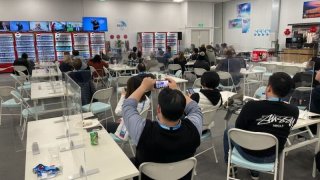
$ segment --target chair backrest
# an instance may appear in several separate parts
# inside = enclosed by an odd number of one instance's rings
[[[29,76],[25,74],[25,73],[21,71],[17,71],[19,76],[20,81],[24,81],[23,82],[27,80],[29,80]]]
[[[193,84],[193,88],[201,88],[202,87],[201,82],[201,78],[197,78],[194,82]]]
[[[119,76],[117,79],[117,86],[120,87],[128,85],[127,84],[127,82],[131,76]]]
[[[21,66],[17,65],[18,66],[13,66],[14,70],[17,71],[27,71],[25,70],[29,71],[28,70],[25,66]]]
[[[260,66],[254,66],[252,69],[253,72],[266,72],[267,71],[266,67]]]
[[[21,86],[23,85],[23,83],[22,80],[23,82],[22,78],[21,78],[18,76],[14,74],[10,74],[10,75],[15,81],[15,82]]]
[[[218,71],[217,74],[219,75],[220,79],[221,80],[225,80],[232,79],[232,77],[230,73],[228,72],[222,71]]]
[[[93,66],[89,66],[91,74],[91,76],[100,77],[99,73],[98,72]]]
[[[148,70],[151,72],[160,72],[160,67],[152,67]]]
[[[0,100],[4,100],[4,98],[6,98],[10,96],[11,96],[11,91],[15,90],[15,88],[8,86],[0,86]]]
[[[229,144],[230,140],[237,144],[238,145],[246,149],[258,151],[259,150],[263,150],[276,146],[276,153],[278,153],[278,139],[273,135],[268,133],[247,131],[235,128],[231,128],[228,132]]]
[[[202,76],[203,74],[204,72],[205,74],[206,70],[202,68],[194,68],[194,73],[198,76]]]
[[[182,70],[178,70],[175,74],[175,77],[180,78],[182,77]]]
[[[273,73],[277,67],[277,65],[273,64],[265,64],[262,66],[266,67],[267,72],[269,72]]]
[[[181,66],[178,64],[169,64],[168,66],[168,70],[172,71],[176,71],[181,69]]]
[[[283,71],[289,74],[290,75],[294,76],[295,74],[301,71],[299,67],[293,66],[283,66]]]
[[[110,73],[108,69],[105,67],[103,67],[103,69],[105,76],[106,76],[110,77]]]
[[[214,117],[217,111],[217,109],[213,109],[215,110],[211,110],[202,112],[203,116],[203,130],[210,129],[214,127]]]
[[[260,99],[261,98],[265,96],[265,94],[266,86],[262,86],[260,87],[256,90],[254,94],[254,98]]]
[[[105,100],[109,101],[111,97],[113,92],[113,88],[111,86],[110,88],[97,90],[95,93],[94,93],[92,98],[98,100]]]
[[[301,110],[309,109],[310,99],[310,97],[313,87],[297,87],[293,92],[289,100],[289,104],[295,105],[296,106]]]
[[[147,109],[143,111],[140,113],[141,116],[146,119],[148,114],[149,109]]]
[[[147,162],[140,165],[139,170],[140,173],[139,180],[141,180],[141,175],[142,173],[153,179],[162,180],[175,180],[179,179],[183,177],[189,172],[190,172],[193,168],[193,172],[195,168],[196,167],[197,161],[194,157],[191,157],[191,158],[177,162],[169,163],[157,163]],[[190,179],[193,179],[194,171],[193,173],[192,171],[192,178]]]

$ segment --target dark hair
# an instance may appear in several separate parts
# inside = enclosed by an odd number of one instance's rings
[[[183,115],[186,104],[186,100],[184,96],[179,90],[174,90],[169,88],[165,88],[159,93],[158,98],[158,102],[161,109],[161,112],[162,114],[167,120],[172,121],[177,121]]]
[[[201,52],[205,52],[206,54],[206,48],[202,46],[199,48],[200,53]]]
[[[132,51],[133,49],[133,52],[136,52],[137,51],[137,47],[133,47]]]
[[[21,58],[26,59],[28,59],[28,54],[26,53],[22,53]]]
[[[78,50],[73,50],[72,53],[73,56],[79,56],[79,54],[80,54]]]
[[[167,49],[168,52],[169,50],[171,53],[171,47],[169,46],[168,45],[166,49]]]
[[[100,55],[95,55],[92,60],[92,62],[97,63],[97,62],[101,62],[102,59]]]
[[[198,53],[199,52],[198,48],[195,48],[193,49],[194,53]]]
[[[70,55],[70,52],[66,51],[62,53],[64,54],[62,55]]]
[[[274,94],[281,98],[284,97],[289,94],[289,93],[293,87],[293,81],[291,77],[287,73],[281,72],[277,72],[270,76],[268,84],[272,89]]]
[[[203,74],[201,78],[201,84],[204,88],[205,87],[213,89],[217,88],[220,82],[220,78],[218,74],[216,72],[212,71],[208,71],[204,73]]]
[[[136,89],[138,89],[141,84],[143,80],[144,79],[138,76],[134,76],[130,78],[129,78],[127,82],[127,86],[125,98],[127,99]],[[144,101],[146,100],[146,96],[142,96],[140,100],[140,102]]]
[[[80,70],[82,66],[82,62],[81,59],[77,58],[76,58],[72,60],[72,66],[73,66],[75,70]]]
[[[137,53],[137,58],[141,58],[142,57],[142,53],[143,52],[139,51]]]
[[[144,63],[139,63],[137,66],[138,73],[139,72],[145,72],[146,71],[146,67]]]
[[[233,57],[234,53],[234,51],[230,48],[226,48],[224,51],[224,55],[228,58],[229,58]]]

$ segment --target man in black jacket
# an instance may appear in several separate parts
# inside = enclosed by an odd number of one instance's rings
[[[28,55],[25,53],[24,53],[20,56],[22,57],[14,61],[13,66],[24,66],[28,69],[22,72],[25,73],[23,74],[30,75],[32,72],[32,68],[30,62],[28,60]],[[16,71],[15,74],[18,74]]]
[[[266,100],[262,101],[251,101],[246,104],[241,111],[236,121],[235,126],[237,128],[249,131],[260,132],[264,132],[269,133],[277,137],[279,144],[279,153],[281,153],[284,148],[286,141],[291,129],[295,124],[297,120],[299,115],[299,111],[297,107],[291,105],[281,101],[281,98],[285,97],[290,91],[293,83],[291,77],[287,74],[282,72],[278,72],[270,76],[268,85],[266,89]],[[275,158],[275,147],[265,150],[258,151],[254,151],[243,148],[235,144],[233,144],[236,149],[243,157],[249,161],[257,163],[269,163],[274,162]],[[224,136],[225,161],[228,162],[228,153],[229,149],[228,142],[227,129]],[[251,175],[253,180],[259,179],[259,173],[251,170]]]

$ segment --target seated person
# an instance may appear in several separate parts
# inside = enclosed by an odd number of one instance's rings
[[[110,59],[111,58],[107,55],[109,54],[105,54],[104,51],[101,50],[100,53],[100,57],[101,55],[102,60],[109,61]]]
[[[108,68],[108,63],[104,61],[102,61],[102,59],[100,55],[96,55],[88,62],[88,66],[91,66],[95,68],[98,74],[95,73],[93,75],[94,77],[98,77],[98,75],[101,77],[103,77],[105,75],[103,67]]]
[[[310,112],[311,112],[315,113],[320,114],[320,85],[319,85],[315,87],[312,92],[311,101]],[[313,134],[316,134],[317,132],[317,125],[313,125],[311,126],[310,127],[310,128]],[[320,70],[318,70],[316,74],[315,80],[319,82],[320,84]]]
[[[144,60],[144,58],[142,58],[142,52],[140,51],[138,51],[137,56],[137,58],[135,62],[137,64],[138,63],[142,63]]]
[[[184,58],[184,54],[183,52],[179,52],[179,56],[175,58],[174,59],[173,63],[175,64],[179,64],[181,67],[182,73],[183,75],[186,69],[185,65],[187,64],[187,61],[185,57]]]
[[[138,167],[145,162],[167,163],[180,161],[194,156],[195,151],[200,144],[200,136],[202,132],[202,114],[200,109],[196,102],[192,101],[188,96],[184,96],[181,91],[177,90],[177,85],[175,81],[168,78],[169,83],[169,87],[161,90],[158,96],[157,119],[155,122],[141,117],[137,108],[138,103],[145,93],[145,92],[153,89],[156,80],[149,78],[145,78],[139,88],[126,99],[123,104],[123,117],[125,125],[130,135],[132,142],[136,145],[136,155],[134,159],[134,164]],[[187,116],[187,118],[181,119],[184,112]],[[185,178],[190,179],[192,171]],[[142,179],[147,179],[146,177]]]
[[[200,68],[204,69],[208,71],[210,71],[210,66],[207,62],[206,59],[204,51],[203,53],[202,51],[199,55],[198,60],[196,60],[196,62],[194,64],[194,68]]]
[[[262,132],[269,133],[277,137],[279,144],[279,154],[281,153],[287,140],[289,134],[291,129],[295,124],[297,120],[299,115],[299,111],[297,107],[291,105],[281,101],[281,98],[285,97],[290,91],[293,83],[291,77],[287,74],[282,72],[278,72],[270,76],[268,84],[265,92],[266,96],[266,100],[256,101],[249,101],[242,109],[236,121],[235,126],[237,128],[249,131],[258,132]],[[257,163],[269,163],[274,162],[275,158],[275,149],[271,148],[266,150],[256,151],[245,149],[235,144],[233,144],[242,157],[249,161]],[[225,130],[223,142],[224,140],[225,161],[227,164],[228,160],[228,153],[229,149],[228,142],[228,138],[227,134],[229,129]],[[252,179],[259,179],[259,172],[251,171]]]
[[[233,81],[235,85],[239,84],[241,78],[243,77],[240,72],[241,68],[241,64],[239,60],[235,58],[234,57],[233,50],[227,48],[224,53],[226,57],[227,58],[220,61],[216,68],[216,71],[221,71],[228,72],[231,74]],[[221,83],[224,85],[225,85],[223,82]]]
[[[132,51],[129,55],[128,58],[129,60],[133,60],[137,59],[137,47],[133,47]]]
[[[32,71],[31,65],[30,64],[28,60],[28,54],[24,53],[21,56],[21,58],[15,60],[13,64],[13,66],[24,66],[28,69],[24,71],[22,72],[27,75],[31,75]],[[19,74],[17,72],[13,72],[17,75]]]
[[[216,64],[216,57],[214,49],[211,45],[207,45],[206,48],[206,53],[207,55],[211,66]]]
[[[72,60],[70,56],[64,56],[64,60],[60,63],[59,68],[61,72],[68,72],[73,70],[74,68],[72,65]]]
[[[79,51],[75,50],[73,50],[72,53],[72,59],[81,59],[82,63],[82,65],[81,69],[84,70],[88,68],[86,60],[81,56],[80,55]]]
[[[192,55],[190,56],[190,60],[197,60],[199,55],[198,52],[198,48],[194,48],[193,51]]]
[[[146,67],[144,63],[139,63],[137,66],[138,74],[145,74],[146,72]]]
[[[203,74],[201,78],[201,82],[202,88],[201,88],[199,93],[197,93],[191,94],[190,98],[197,102],[203,112],[210,110],[214,110],[219,108],[222,104],[222,98],[220,92],[217,88],[219,84],[220,80],[220,79],[219,75],[215,72],[211,71],[208,71]]]

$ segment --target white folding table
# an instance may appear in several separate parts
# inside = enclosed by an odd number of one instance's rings
[[[109,70],[113,72],[115,72],[117,77],[121,75],[120,74],[119,72],[124,71],[130,71],[134,73],[132,74],[135,74],[137,70],[137,69],[134,65],[134,67],[123,64],[110,64],[109,66]]]
[[[88,169],[99,168],[99,173],[88,176],[88,179],[92,180],[111,179],[129,179],[139,175],[139,172],[119,146],[110,136],[105,129],[98,131],[99,139],[99,144],[93,147],[90,142],[90,134],[83,130],[84,135],[83,138],[84,147],[70,151],[62,152],[59,153],[61,163],[63,167],[62,173],[53,179],[58,180],[64,180],[69,179],[69,176],[79,172],[79,168],[76,164],[75,154],[80,154],[84,152],[86,161],[85,166]],[[48,148],[60,146],[60,148],[69,143],[66,139],[56,139],[56,137],[64,133],[65,127],[65,123],[54,123],[58,120],[62,120],[62,117],[57,117],[55,118],[46,119],[39,121],[28,122],[28,125],[25,170],[25,180],[37,179],[36,175],[31,171],[35,166],[39,164],[49,165],[50,161]],[[37,142],[41,153],[37,155],[33,155],[32,150],[32,142]],[[73,121],[76,118],[80,118],[80,115],[70,116],[69,126],[74,126]],[[92,112],[83,114],[84,118],[92,115]]]
[[[58,69],[58,71],[53,68],[50,68],[46,69],[36,69],[32,70],[32,78],[42,78],[53,77],[57,77],[62,76],[62,74]]]

